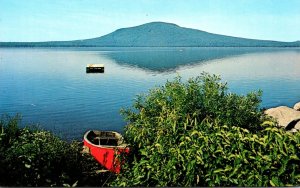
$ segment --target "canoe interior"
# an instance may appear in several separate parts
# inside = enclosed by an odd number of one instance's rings
[[[123,142],[122,136],[119,134],[115,132],[105,131],[92,131],[87,135],[87,139],[92,143],[96,145],[113,146],[120,146]]]

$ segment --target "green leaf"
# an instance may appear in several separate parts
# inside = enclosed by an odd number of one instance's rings
[[[69,184],[65,183],[64,182],[63,187],[71,187]]]
[[[276,187],[276,185],[271,179],[270,182],[271,186]]]
[[[300,174],[299,174],[295,176],[295,179],[300,179]]]
[[[177,131],[176,130],[176,120],[173,125],[173,132]]]
[[[289,184],[284,185],[287,187],[293,187],[295,185]]]
[[[279,186],[279,182],[277,181],[279,181],[278,177],[272,177],[272,180],[271,178],[270,183],[273,187],[278,186]]]
[[[196,134],[199,136],[201,136],[201,133],[199,131],[195,130],[191,133],[191,136],[194,136]]]
[[[290,159],[296,160],[300,160],[298,156],[295,154],[293,155],[292,156],[291,154]]]
[[[156,142],[155,147],[161,147],[161,144],[157,143]]]
[[[265,121],[261,124],[264,125],[262,126],[269,125],[273,126],[274,124],[274,122],[270,121]],[[264,129],[267,130],[271,130],[271,128],[267,127],[269,128]]]
[[[214,170],[213,173],[219,173],[225,171],[222,169],[216,169],[218,170]]]
[[[78,179],[73,185],[72,183],[72,187],[76,187],[78,183]]]

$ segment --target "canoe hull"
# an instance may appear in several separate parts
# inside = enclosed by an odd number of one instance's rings
[[[84,141],[84,146],[88,147],[91,154],[97,161],[107,169],[113,172],[118,173],[119,173],[121,169],[121,164],[124,162],[120,162],[116,155],[119,154],[123,153],[127,154],[129,153],[129,149],[126,144],[118,145],[102,145],[93,143],[89,137],[93,132],[94,131],[89,131],[85,134],[84,138],[83,143]],[[114,132],[113,132],[119,135],[121,134]],[[110,132],[108,131],[101,131],[104,132]]]

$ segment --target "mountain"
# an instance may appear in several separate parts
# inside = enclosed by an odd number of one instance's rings
[[[133,27],[119,29],[109,34],[95,38],[82,40],[64,41],[36,42],[1,42],[0,46],[12,46],[35,47],[75,47],[79,46],[84,47],[300,47],[300,41],[292,42],[283,42],[264,40],[260,40],[241,38],[215,34],[195,29],[181,27],[175,24],[162,22],[153,22]]]

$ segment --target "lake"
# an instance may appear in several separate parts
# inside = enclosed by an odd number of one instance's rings
[[[81,139],[85,131],[91,129],[114,130],[122,132],[125,123],[119,112],[121,107],[129,107],[138,93],[146,93],[150,88],[164,84],[167,80],[171,80],[178,74],[185,80],[199,75],[204,71],[220,75],[223,81],[228,83],[229,91],[243,94],[260,89],[263,90],[262,107],[272,107],[280,105],[286,105],[290,107],[300,100],[300,48],[181,48],[176,48],[0,48],[0,114],[6,114],[13,115],[17,113],[22,113],[22,122],[26,124],[30,123],[39,124],[43,128],[50,130],[65,139]],[[105,73],[89,74],[85,72],[86,65],[91,63],[105,64]]]

